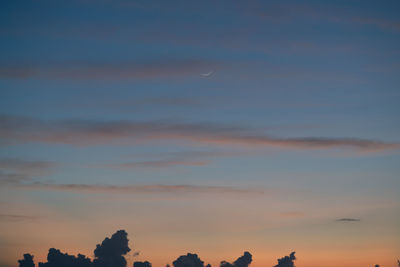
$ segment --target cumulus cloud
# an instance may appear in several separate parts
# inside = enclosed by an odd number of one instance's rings
[[[101,244],[97,244],[94,253],[94,258],[93,260],[81,254],[75,256],[64,253],[59,250],[54,248],[50,248],[47,257],[47,262],[39,263],[38,267],[126,267],[127,263],[125,257],[131,250],[129,246],[128,233],[124,230],[119,230],[112,235],[111,238],[106,237]],[[188,253],[185,255],[179,256],[173,263],[173,267],[204,267],[204,263],[197,254],[192,253]],[[252,255],[248,252],[243,252],[245,253],[232,263],[222,261],[220,267],[248,267],[252,261]],[[273,267],[295,267],[294,262],[296,259],[294,251],[288,256],[278,259],[278,264]],[[19,267],[34,267],[33,255],[29,254],[24,254],[23,259],[19,260]],[[151,263],[147,261],[142,262],[138,261],[133,263],[133,267],[152,267]],[[211,265],[207,263],[206,267],[211,267]],[[166,266],[168,267],[171,265],[167,264]],[[375,265],[375,267],[379,267],[379,265]]]
[[[111,238],[105,238],[103,242],[97,245],[94,254],[95,257],[93,261],[84,255],[80,254],[77,256],[70,255],[54,248],[50,248],[47,257],[47,262],[39,263],[39,267],[126,267],[126,260],[124,256],[130,251],[128,244],[127,234],[124,230],[120,230],[113,234]],[[20,261],[20,266],[29,267],[34,267],[31,265],[21,265],[21,261],[24,264],[28,264],[33,257],[29,254],[25,254],[24,259]]]
[[[183,255],[179,257],[173,262],[173,266],[176,267],[204,267],[204,262],[199,258],[197,254],[188,253],[187,255]]]
[[[47,260],[47,262],[43,263],[39,263],[39,267],[88,267],[92,266],[92,263],[90,259],[85,256],[81,254],[77,256],[70,255],[66,253],[63,253],[59,250],[54,248],[50,248],[48,253]]]
[[[220,267],[247,267],[251,264],[252,260],[252,256],[248,251],[244,252],[243,256],[239,257],[234,263],[230,263],[225,261],[223,261],[220,263]]]
[[[399,143],[389,143],[373,140],[354,138],[336,138],[314,137],[284,138],[270,136],[257,129],[237,126],[231,126],[203,123],[194,123],[163,121],[147,121],[143,122],[127,121],[64,120],[48,121],[30,118],[2,115],[0,119],[0,136],[5,144],[37,142],[78,145],[84,146],[117,142],[133,145],[137,142],[145,140],[183,140],[196,143],[200,143],[224,145],[237,145],[266,148],[271,147],[294,149],[308,149],[353,148],[363,152],[379,151],[400,148]]]
[[[150,262],[146,261],[142,262],[134,262],[133,267],[150,267],[152,266]]]
[[[33,259],[34,257],[30,254],[24,254],[22,260],[18,260],[19,266],[20,267],[35,267],[34,261]]]
[[[278,264],[273,267],[295,267],[294,264],[294,260],[296,260],[295,253],[296,252],[292,252],[289,256],[286,256],[282,258],[278,259]]]
[[[120,230],[113,234],[111,238],[106,238],[102,243],[97,245],[94,251],[95,258],[93,262],[96,267],[126,267],[126,259],[123,257],[131,250],[128,245],[129,240],[127,238],[127,234],[125,230]]]

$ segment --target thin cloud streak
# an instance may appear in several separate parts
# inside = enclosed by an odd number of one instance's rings
[[[55,162],[45,161],[35,161],[23,160],[15,158],[2,158],[4,159],[0,159],[0,169],[5,169],[10,170],[27,173],[36,173],[34,174],[42,173],[46,173],[55,166]]]
[[[30,221],[35,220],[38,218],[35,216],[20,215],[10,214],[0,214],[0,221],[21,222],[19,221]]]
[[[286,138],[272,137],[256,129],[234,126],[224,126],[215,124],[162,121],[153,121],[139,122],[123,120],[117,121],[73,120],[59,120],[47,121],[31,118],[2,115],[0,119],[0,137],[5,145],[36,142],[60,144],[66,144],[82,146],[108,144],[114,142],[128,144],[133,144],[138,141],[149,140],[184,140],[197,143],[228,145],[239,145],[255,147],[271,147],[291,149],[317,149],[340,148],[353,148],[365,153],[387,150],[399,149],[400,145],[396,143],[389,143],[373,140],[354,138],[334,138],[314,137]]]
[[[340,218],[342,219],[338,219],[335,221],[342,222],[357,222],[361,221],[360,219],[352,218]]]
[[[208,151],[180,151],[178,152],[172,152],[161,154],[163,158],[154,160],[137,161],[133,161],[121,163],[107,164],[99,165],[102,167],[110,167],[116,169],[121,169],[146,168],[153,169],[173,167],[180,166],[203,166],[207,165],[211,163],[213,158],[228,157],[243,155],[243,153],[224,152]],[[141,154],[140,157],[152,157],[156,156],[155,154]],[[156,153],[158,158],[160,155],[160,153]],[[130,157],[136,158],[139,156],[131,156]]]
[[[279,213],[279,216],[289,218],[297,218],[304,217],[305,215],[305,213],[301,212],[294,211],[290,211],[288,212],[283,212]]]
[[[115,193],[138,194],[232,194],[255,195],[261,195],[265,192],[261,190],[224,186],[212,186],[190,185],[185,184],[179,185],[164,185],[160,184],[144,185],[115,185],[93,184],[50,184],[38,182],[28,184],[20,184],[19,187],[27,189],[47,190],[58,191],[64,191],[80,193]]]
[[[265,7],[257,6],[257,8],[253,8],[253,12],[250,14],[255,14],[265,19],[270,22],[277,23],[289,22],[293,20],[303,18],[315,20],[321,22],[342,23],[353,26],[373,26],[381,29],[382,30],[387,30],[396,32],[400,31],[400,21],[386,18],[385,16],[374,16],[366,14],[362,14],[362,10],[352,10],[336,7],[331,5],[329,6],[308,5],[301,4],[299,5],[291,5],[289,8],[283,5],[273,6],[266,10]]]
[[[2,170],[0,170],[0,185],[8,184],[12,184],[19,183],[23,181],[29,180],[29,178],[28,176],[24,174],[16,173],[5,172]]]
[[[0,160],[0,185],[17,184],[22,182],[31,180],[32,177],[36,177],[43,176],[51,174],[54,170],[56,163],[48,161],[36,161],[24,160],[13,158],[4,158]]]
[[[159,61],[149,62],[119,62],[115,63],[99,62],[80,62],[50,63],[36,64],[0,63],[0,78],[11,79],[28,79],[32,78],[47,79],[90,80],[142,79],[165,78],[178,77],[193,74],[197,74],[206,69],[220,63],[210,61],[191,59],[186,59],[176,60],[164,59]]]
[[[208,164],[210,162],[206,161],[186,161],[182,159],[180,160],[165,159],[165,160],[142,161],[138,162],[129,162],[120,164],[110,165],[110,167],[125,169],[136,168],[158,168],[176,166],[203,166]]]

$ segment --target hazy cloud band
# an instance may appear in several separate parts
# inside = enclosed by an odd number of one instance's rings
[[[399,143],[389,143],[373,140],[354,138],[336,138],[314,137],[286,138],[272,137],[256,129],[237,126],[229,126],[213,124],[164,121],[153,121],[139,122],[123,120],[117,121],[71,120],[59,120],[47,121],[24,117],[19,117],[3,115],[0,119],[0,137],[3,144],[38,142],[47,143],[79,145],[81,146],[105,144],[118,142],[132,144],[140,140],[152,139],[167,140],[184,140],[197,143],[202,143],[226,145],[241,145],[257,147],[269,147],[305,149],[321,149],[341,147],[355,148],[363,152],[379,151],[400,148]]]
[[[164,185],[160,184],[144,185],[115,185],[93,184],[51,184],[37,182],[29,184],[20,184],[19,186],[23,188],[30,189],[64,191],[83,193],[115,193],[138,194],[186,194],[184,193],[193,194],[256,194],[256,195],[265,193],[261,190],[241,188],[228,186],[212,186],[190,185],[185,184],[179,185]]]

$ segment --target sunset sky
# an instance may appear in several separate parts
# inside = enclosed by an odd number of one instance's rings
[[[400,1],[248,1],[224,0],[218,1],[52,0],[6,1],[0,2],[0,266],[13,267],[24,253],[33,253],[36,263],[45,260],[49,248],[54,247],[73,255],[81,253],[92,258],[95,245],[119,229],[125,229],[129,235],[131,251],[127,257],[129,267],[136,260],[148,260],[156,267],[162,267],[188,252],[197,253],[203,261],[217,267],[222,260],[232,261],[248,250],[253,256],[252,267],[273,267],[278,259],[296,250],[296,267],[367,267],[379,264],[383,267],[396,267],[400,251]]]

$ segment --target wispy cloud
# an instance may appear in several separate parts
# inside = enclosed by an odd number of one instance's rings
[[[29,180],[33,177],[43,176],[52,173],[56,164],[56,163],[48,161],[36,161],[24,160],[13,158],[4,158],[0,160],[0,184],[9,184],[18,183]]]
[[[202,166],[207,165],[211,163],[211,159],[218,157],[226,157],[236,155],[239,153],[220,152],[214,151],[192,151],[188,150],[190,151],[186,151],[163,153],[164,154],[157,153],[157,157],[161,157],[161,159],[147,160],[138,160],[132,161],[116,164],[108,164],[104,166],[109,167],[120,169],[143,168],[161,168],[179,166]],[[141,155],[141,157],[154,157],[154,154],[150,154],[148,155]],[[132,156],[134,158],[138,156]]]
[[[0,185],[9,184],[17,184],[23,181],[26,181],[30,179],[28,175],[17,173],[4,172],[3,170],[0,170]]]
[[[55,162],[45,161],[37,161],[23,160],[15,158],[2,158],[4,159],[0,159],[0,169],[4,169],[21,172],[30,174],[34,173],[35,174],[41,174],[46,173],[55,166]]]
[[[287,212],[282,212],[278,214],[282,217],[293,218],[305,217],[305,213],[303,212],[293,211],[289,211]]]
[[[388,30],[397,32],[400,31],[400,21],[396,19],[391,19],[376,12],[375,14],[369,14],[359,9],[352,10],[348,8],[344,9],[343,7],[336,5],[324,5],[294,4],[296,5],[285,6],[287,5],[257,6],[253,6],[253,13],[257,14],[270,22],[276,23],[291,22],[304,18],[314,20],[318,20],[318,22],[344,23],[348,25],[361,26],[373,26],[381,29],[382,30]]]
[[[118,62],[68,62],[35,64],[31,63],[8,63],[6,62],[0,63],[0,78],[15,79],[42,78],[49,79],[90,80],[140,79],[167,78],[179,77],[192,74],[199,74],[213,66],[220,64],[218,63],[205,60],[191,59],[163,59],[158,61]]]
[[[162,96],[159,97],[147,97],[140,99],[118,100],[113,100],[112,97],[107,99],[106,101],[96,101],[81,103],[66,104],[69,108],[72,104],[72,106],[80,108],[84,107],[87,108],[93,108],[95,109],[100,108],[104,110],[119,110],[123,111],[132,112],[144,110],[151,108],[159,107],[166,108],[170,107],[177,108],[185,108],[185,110],[198,107],[204,107],[208,103],[198,98],[180,97]]]
[[[180,185],[165,185],[161,184],[141,185],[115,185],[93,184],[52,184],[36,182],[35,183],[25,184],[20,184],[19,187],[27,189],[49,190],[56,191],[66,191],[80,193],[114,193],[137,194],[244,194],[257,195],[264,194],[264,191],[256,189],[251,189],[228,186],[213,186],[191,185],[184,184]]]
[[[177,160],[171,159],[165,159],[161,160],[143,161],[134,162],[130,162],[119,164],[110,165],[110,167],[126,169],[133,168],[141,168],[139,167],[148,168],[158,168],[176,166],[202,166],[206,165],[210,162],[208,161],[191,161],[183,160],[175,159]]]
[[[308,137],[290,138],[272,137],[257,129],[240,126],[232,126],[203,123],[193,123],[166,121],[153,121],[139,122],[122,120],[118,121],[72,120],[60,120],[46,121],[32,118],[8,116],[2,115],[0,119],[0,136],[3,144],[38,142],[78,145],[82,146],[104,144],[114,142],[133,144],[145,140],[184,140],[196,143],[200,143],[224,145],[238,145],[256,147],[273,147],[291,149],[317,149],[340,148],[353,148],[365,153],[400,148],[399,143],[387,143],[382,141],[356,138],[342,138]]]
[[[360,219],[352,218],[339,218],[341,219],[337,219],[336,221],[341,222],[357,222],[361,221]]]
[[[66,191],[80,193],[101,193],[146,194],[264,194],[263,190],[230,186],[218,186],[196,185],[185,184],[171,185],[160,184],[130,185],[91,184],[56,184],[34,181],[34,176],[47,173],[53,168],[54,162],[38,161],[30,161],[15,159],[1,159],[0,166],[3,170],[13,171],[16,173],[3,173],[0,169],[0,184],[22,189],[37,190]],[[172,165],[202,165],[207,163],[200,161],[185,161],[162,160],[158,161],[149,161],[129,163],[112,166],[122,168],[147,167],[164,167]],[[193,158],[208,155],[210,152],[186,152],[184,153],[173,153],[170,155],[186,155]],[[1,215],[0,219],[11,219],[16,220],[20,218],[16,215]]]
[[[30,221],[35,220],[38,218],[35,216],[20,215],[10,214],[0,214],[0,221],[21,222],[19,221]]]

